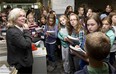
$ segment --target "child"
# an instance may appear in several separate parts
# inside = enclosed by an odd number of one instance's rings
[[[0,13],[1,15],[0,20],[1,18],[0,23],[0,34],[1,38],[4,38],[5,39],[7,27],[7,15],[5,11],[3,11]]]
[[[112,23],[110,18],[108,17],[106,17],[102,19],[102,23],[103,25],[101,31],[107,35],[110,39],[110,41],[111,47],[112,47],[115,37],[114,33],[112,29]]]
[[[64,14],[68,17],[69,12],[72,11],[73,11],[73,7],[69,5],[69,6],[66,7]]]
[[[34,15],[31,13],[30,12],[27,16],[27,24],[29,25],[30,29],[34,29],[35,27],[39,27],[38,26],[34,19]]]
[[[43,40],[45,44],[44,34],[43,31],[44,33],[46,22],[47,24],[47,20],[46,16],[42,15],[41,15],[40,19],[40,23],[39,26],[43,29],[39,31],[41,36],[41,40]]]
[[[79,6],[78,11],[78,16],[79,20],[83,27],[84,29],[85,27],[85,18],[86,20],[85,11],[85,7],[83,6]]]
[[[102,23],[97,13],[94,13],[92,16],[87,18],[87,21],[86,21],[87,32],[86,33],[89,34],[90,33],[101,31],[101,28],[102,26],[101,27]],[[81,59],[83,59],[83,60],[81,60],[81,62],[80,62],[80,66],[82,70],[85,65],[88,64],[87,62],[90,62],[88,61],[88,58],[85,53],[85,55],[82,55],[79,53],[78,52],[74,52],[74,53],[76,56],[80,57]],[[75,48],[79,48],[79,46],[78,45],[75,46]],[[84,62],[83,60],[85,60]],[[85,62],[86,61],[86,62]]]
[[[86,13],[86,17],[88,17],[88,18],[92,16],[93,14],[94,13],[92,8],[88,8]]]
[[[96,33],[91,33],[86,36],[86,40],[85,45],[86,53],[89,59],[89,65],[85,66],[83,69],[83,70],[78,71],[74,74],[116,74],[116,72],[115,68],[114,68],[108,63],[102,61],[106,58],[110,51],[110,47],[111,47],[109,38],[103,33],[99,32],[94,32]]]
[[[56,65],[55,63],[56,61],[55,53],[56,45],[57,33],[58,29],[56,25],[55,24],[55,19],[56,21],[55,15],[51,14],[49,14],[47,20],[48,21],[46,25],[45,26],[44,34],[45,36],[45,44],[47,49],[47,53],[48,59],[50,63],[50,65],[48,67],[49,71],[53,71],[55,69]],[[51,31],[51,32],[50,33],[50,31]]]
[[[70,20],[70,25],[68,25],[68,32],[69,32],[69,34],[72,37],[80,39],[78,41],[77,40],[71,40],[70,39],[68,40],[70,42],[70,45],[74,45],[75,46],[75,45],[79,45],[83,49],[83,43],[85,38],[84,36],[84,31],[80,22],[79,22],[78,16],[76,14],[72,14],[69,16],[69,20]],[[79,61],[78,58],[75,57],[73,54],[73,51],[70,52],[70,65],[71,65],[71,68],[73,72],[77,71],[79,69],[79,66],[78,65],[79,65],[79,62],[78,61]],[[70,40],[70,41],[69,40]],[[75,60],[74,59],[75,59]]]
[[[34,16],[31,11],[28,15],[27,13],[27,23],[31,32],[32,38],[32,42],[34,42],[34,43],[38,41],[39,41],[40,38],[39,33],[34,29],[37,28],[38,28],[38,26],[34,19]]]
[[[86,24],[87,34],[90,33],[96,32],[101,30],[102,24],[102,23],[100,19],[98,14],[97,13],[93,13],[92,16],[87,18]]]
[[[107,35],[109,37],[111,46],[111,48],[113,44],[115,39],[115,35],[112,29],[112,22],[110,18],[108,17],[106,17],[102,19],[102,23],[103,25],[101,31]],[[115,62],[111,59],[114,59],[111,57],[115,57],[115,55],[113,56],[108,56],[106,60],[107,61],[111,62],[110,61],[112,60],[112,62]],[[112,50],[109,51],[111,52]],[[111,54],[111,53],[110,53],[110,54]]]
[[[62,56],[63,63],[64,71],[66,74],[69,74],[70,72],[69,59],[69,46],[67,42],[68,31],[67,30],[67,26],[69,23],[68,24],[68,19],[65,15],[61,15],[59,18],[59,23],[60,21],[59,26],[58,38],[59,38],[61,42]]]
[[[111,65],[114,65],[115,61],[115,57],[116,47],[116,37],[115,39],[110,52],[110,60],[109,61]],[[109,16],[112,21],[112,28],[115,34],[115,38],[116,36],[116,12],[111,12],[109,15]]]
[[[40,28],[41,26],[44,30],[45,28],[45,26],[47,22],[46,20],[46,16],[42,15],[41,14],[40,21]]]

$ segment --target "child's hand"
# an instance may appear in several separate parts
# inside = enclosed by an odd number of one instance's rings
[[[78,45],[76,45],[75,48],[80,48],[80,46]]]
[[[32,36],[37,37],[38,37],[38,34],[37,33]]]
[[[67,40],[68,42],[73,41],[71,39],[67,38]]]
[[[51,33],[46,32],[46,36],[47,38],[50,34]]]
[[[66,37],[64,37],[64,41],[68,41],[68,38]]]
[[[72,44],[73,43],[71,39],[67,38],[67,41]]]

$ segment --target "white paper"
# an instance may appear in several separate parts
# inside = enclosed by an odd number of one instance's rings
[[[10,74],[11,71],[9,69],[4,63],[0,68],[0,74]]]
[[[77,51],[81,52],[86,53],[85,51],[80,48],[76,48],[71,45],[70,44],[70,48],[76,51]]]
[[[67,37],[72,40],[80,41],[79,40],[79,38],[75,38],[71,36],[68,35]]]
[[[47,53],[46,52],[46,48],[44,46],[43,48],[39,48],[36,50],[31,52],[33,52],[33,55],[45,56]]]
[[[46,31],[49,33],[55,33],[55,31]]]
[[[41,40],[39,41],[38,41],[35,43],[33,43],[37,46],[40,44]]]
[[[6,34],[6,32],[2,32],[2,35],[5,36]]]
[[[37,30],[35,31],[42,30],[42,28],[40,27],[38,27],[34,29]]]
[[[36,32],[32,32],[32,35],[36,34]]]
[[[42,39],[44,39],[44,36],[41,36]]]

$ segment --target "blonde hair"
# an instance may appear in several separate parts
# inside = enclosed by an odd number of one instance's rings
[[[33,13],[29,13],[27,16],[27,20],[26,23],[29,23],[30,22],[29,18],[32,17],[33,19],[33,23],[34,21],[34,14]]]
[[[25,15],[26,15],[25,11],[23,9],[19,8],[13,8],[15,9],[11,10],[8,16],[8,22],[7,27],[13,27],[15,25],[15,21],[19,16],[19,14],[21,11],[25,13]]]
[[[58,27],[60,31],[62,24],[59,23],[61,22],[60,19],[63,18],[67,21],[66,22],[65,26],[67,27],[68,24],[69,26],[69,22],[67,17],[65,16],[67,15],[61,15],[59,18],[59,22]]]

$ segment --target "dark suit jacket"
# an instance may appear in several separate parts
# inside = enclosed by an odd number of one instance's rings
[[[8,28],[6,35],[7,49],[7,53],[8,51],[7,56],[7,60],[9,65],[14,66],[18,69],[20,69],[22,67],[27,67],[32,66],[33,60],[32,52],[31,47],[31,41],[32,41],[30,32],[28,31],[30,30],[24,30],[23,32],[16,27],[15,26],[13,27]]]

